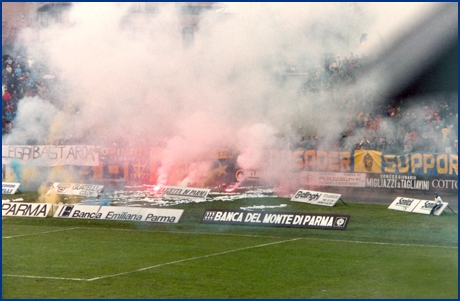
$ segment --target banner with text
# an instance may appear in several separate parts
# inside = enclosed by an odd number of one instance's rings
[[[321,192],[314,191],[308,190],[298,190],[294,196],[292,197],[291,201],[294,201],[306,203],[317,205],[329,206],[331,207],[335,205],[337,201],[341,199],[341,194],[337,194]]]
[[[301,179],[300,184],[317,186],[321,186],[360,187],[365,187],[366,183],[366,173],[344,173],[322,172],[301,172]]]
[[[73,195],[85,196],[92,197],[97,197],[102,193],[104,186],[102,185],[81,184],[75,183],[61,183],[55,182],[57,183],[53,183],[52,187],[48,190],[47,195],[54,193],[58,194]]]
[[[396,155],[382,154],[382,172],[389,174],[403,174],[418,175],[441,176],[458,176],[458,155],[454,154],[421,153],[408,153],[410,154]]]
[[[38,217],[45,218],[52,207],[52,204],[44,203],[17,203],[4,202],[2,205],[2,216],[6,216],[29,217]]]
[[[17,159],[22,161],[29,162],[36,166],[53,166],[68,165],[91,166],[99,166],[99,154],[96,147],[91,145],[2,145],[2,164],[10,164],[13,159]]]
[[[18,190],[21,184],[19,183],[2,182],[2,194],[15,194]]]
[[[166,186],[160,187],[154,187],[148,190],[153,194],[169,197],[172,197],[184,199],[195,198],[201,198],[206,199],[207,196],[211,189],[197,188],[188,187]]]
[[[370,150],[356,150],[352,152],[333,152],[309,150],[305,151],[296,151],[292,155],[298,158],[298,169],[305,171],[347,172],[374,174],[384,173],[389,174],[403,174],[433,176],[458,176],[458,155],[454,154],[438,153],[412,153],[401,155],[383,153],[378,151]]]
[[[93,219],[104,220],[127,221],[151,222],[158,223],[178,223],[182,215],[184,210],[180,209],[164,209],[150,208],[128,207],[102,206],[88,205],[59,205],[58,209],[54,212],[54,217],[59,218]]]
[[[401,197],[397,197],[390,205],[388,208],[389,209],[395,210],[408,212],[412,212],[416,206],[417,206],[420,201],[420,199],[416,199]]]
[[[447,178],[424,176],[419,176],[404,174],[366,174],[366,187],[371,188],[405,189],[412,190],[416,190],[431,191],[435,190],[449,192],[458,192],[458,178]]]
[[[413,210],[412,212],[417,213],[419,213],[429,215],[432,209],[436,204],[433,200],[420,200],[420,201]],[[448,204],[447,202],[443,202],[442,207],[436,210],[434,213],[435,216],[441,215],[443,211],[447,208]]]
[[[418,213],[425,214],[429,215],[432,209],[435,204],[435,202],[431,200],[426,200],[407,198],[401,197],[397,197],[390,205],[388,208],[389,209],[408,212]],[[442,207],[435,211],[433,215],[439,215],[448,207],[448,203],[444,202],[443,203]]]
[[[275,213],[263,212],[250,212],[242,210],[230,210],[206,209],[201,221],[201,223],[216,224],[250,225],[285,227],[308,228],[322,229],[345,230],[348,224],[350,217],[349,215],[319,214],[274,212]]]

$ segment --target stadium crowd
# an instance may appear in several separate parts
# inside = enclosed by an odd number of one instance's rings
[[[55,105],[59,105],[57,94],[55,90],[56,84],[54,75],[50,74],[48,69],[45,64],[30,57],[20,54],[13,56],[5,53],[2,57],[2,136],[10,133],[13,127],[15,118],[17,114],[19,102],[25,97],[32,97],[36,96],[48,100]]]
[[[396,154],[415,152],[444,153],[458,153],[458,95],[440,95],[436,98],[418,99],[414,102],[399,102],[385,105],[382,96],[367,92],[361,94],[349,93],[333,99],[336,105],[341,108],[346,121],[343,125],[344,130],[336,137],[330,141],[325,141],[325,137],[319,137],[315,134],[308,136],[301,136],[298,140],[284,139],[282,145],[291,149],[310,149],[351,151],[355,149],[364,149]],[[16,55],[2,54],[2,136],[10,134],[14,126],[14,122],[18,109],[18,103],[25,97],[38,97],[48,100],[58,108],[62,108],[63,102],[60,98],[59,81],[43,63],[23,54]],[[327,91],[331,92],[338,87],[350,87],[359,82],[359,76],[366,67],[367,57],[350,54],[346,56],[328,54],[323,57],[324,65],[310,70],[306,73],[302,95]],[[62,144],[75,142],[75,137],[65,137],[57,142]],[[299,72],[293,66],[285,70],[286,74]],[[79,143],[84,143],[80,137]]]

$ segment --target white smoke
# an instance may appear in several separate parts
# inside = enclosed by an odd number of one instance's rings
[[[190,166],[189,175],[182,183],[198,180],[210,165],[205,155],[218,147],[229,147],[241,151],[237,162],[245,168],[254,168],[263,163],[262,150],[275,145],[277,136],[294,137],[305,134],[305,125],[323,137],[336,137],[344,128],[342,110],[326,96],[300,97],[302,80],[298,78],[278,80],[290,65],[301,70],[321,66],[322,53],[335,53],[341,55],[371,53],[381,50],[382,42],[375,42],[364,49],[359,40],[362,33],[368,33],[370,40],[383,40],[388,43],[415,16],[419,16],[435,4],[428,3],[222,3],[223,9],[202,14],[194,33],[194,44],[189,47],[183,47],[182,16],[175,3],[160,3],[158,13],[148,16],[131,13],[132,3],[80,3],[73,3],[67,17],[71,26],[50,26],[40,37],[40,43],[29,52],[32,56],[45,60],[68,89],[64,105],[75,109],[61,113],[54,109],[44,100],[21,100],[18,117],[7,143],[24,144],[32,137],[41,141],[71,134],[83,136],[87,143],[99,144],[121,139],[132,147],[142,143],[153,145],[165,140],[166,147],[159,171],[159,183],[167,183],[173,169],[177,164]]]
[[[236,161],[243,170],[257,170],[261,168],[265,162],[264,153],[265,150],[272,148],[276,145],[276,136],[275,138],[276,130],[272,126],[265,124],[256,124],[249,128],[243,128],[237,133],[238,137],[239,152],[240,154]]]
[[[19,103],[16,117],[14,121],[14,135],[7,135],[2,143],[7,145],[32,143],[40,141],[45,141],[50,133],[55,129],[63,131],[58,134],[63,134],[65,127],[62,123],[60,127],[54,127],[54,124],[64,117],[64,114],[54,107],[49,101],[41,99],[38,97],[24,97]]]

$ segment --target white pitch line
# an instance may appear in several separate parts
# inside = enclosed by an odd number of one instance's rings
[[[341,240],[333,239],[317,238],[306,237],[303,239],[317,240],[322,241],[341,242],[346,243],[367,244],[382,245],[393,246],[397,246],[418,247],[426,247],[441,248],[454,249],[458,249],[458,247],[454,246],[446,246],[434,245],[414,244],[390,243],[382,242],[363,241],[349,240]]]
[[[23,275],[16,275],[6,274],[2,274],[2,277],[8,277],[25,278],[44,279],[58,280],[62,280],[81,281],[88,281],[88,279],[78,278],[71,278],[59,277],[41,276]]]
[[[132,231],[139,231],[157,233],[186,234],[207,235],[215,235],[234,236],[247,237],[270,238],[283,238],[276,236],[250,235],[246,234],[221,233],[203,232],[170,231],[152,230],[129,229],[109,228],[80,227],[73,228],[43,232],[36,233],[2,237],[3,238],[12,238],[24,236],[37,234],[71,230],[77,229],[88,230],[109,230]],[[313,240],[325,241],[338,242],[349,243],[364,244],[387,245],[415,247],[428,247],[437,248],[454,249],[458,249],[458,247],[452,246],[428,245],[422,244],[410,244],[394,243],[366,241],[346,240],[334,239],[320,238],[304,237],[300,239]]]
[[[73,228],[62,229],[47,231],[43,232],[39,232],[33,233],[25,234],[10,236],[2,236],[2,239],[14,238],[19,237],[35,235],[51,233],[55,232],[66,231],[78,229],[80,228],[77,227]]]
[[[134,273],[143,271],[164,266],[169,265],[200,259],[205,258],[231,253],[239,251],[245,250],[262,247],[271,245],[294,241],[303,238],[296,238],[288,240],[280,241],[269,243],[253,246],[226,251],[200,256],[169,262],[143,268],[131,271],[120,273],[109,275],[97,277],[86,280],[88,281],[92,281],[106,278],[119,276]]]
[[[81,226],[80,229],[91,230],[100,230],[98,229],[107,230],[134,231],[139,231],[157,233],[182,234],[208,235],[214,235],[233,236],[246,237],[269,238],[284,238],[279,236],[273,236],[255,235],[232,233],[223,233],[201,232],[172,231],[152,230],[129,229],[111,228],[94,228],[90,227],[86,228]],[[419,244],[406,244],[398,243],[382,242],[368,241],[348,240],[320,238],[304,237],[299,239],[312,240],[327,241],[349,243],[364,244],[387,245],[415,247],[428,247],[437,248],[458,249],[458,247],[452,246],[431,245]]]
[[[311,240],[326,241],[347,243],[366,244],[385,245],[404,246],[433,247],[453,249],[458,249],[458,247],[441,246],[431,245],[410,244],[390,243],[347,240],[326,239],[305,237],[303,238],[297,238],[269,243],[221,252],[185,259],[164,263],[135,270],[126,272],[103,276],[86,279],[82,278],[49,277],[45,276],[16,275],[7,274],[3,274],[2,277],[34,278],[39,279],[69,280],[76,281],[87,281],[87,282],[101,279],[119,276],[143,271],[168,265],[206,258],[230,253],[234,252],[277,244],[293,241],[304,239],[307,240]],[[180,232],[180,234],[213,234],[211,233],[196,233]],[[171,233],[176,233],[178,232],[156,231],[152,232]],[[83,228],[72,228],[67,230],[78,229],[95,229],[93,228]],[[111,229],[114,230],[132,230],[130,229]],[[149,229],[144,231],[150,231]],[[246,234],[241,236],[247,236]]]
[[[67,280],[78,281],[88,281],[86,282],[97,280],[129,274],[143,271],[155,268],[184,262],[221,255],[239,251],[267,246],[277,244],[298,240],[303,238],[295,238],[288,240],[280,241],[269,243],[253,246],[231,250],[200,256],[169,262],[143,268],[131,271],[109,275],[101,276],[88,279],[78,278],[53,277],[42,276],[22,275],[2,274],[2,277],[32,278],[37,279]]]
[[[146,232],[166,234],[170,233],[171,234],[185,234],[204,235],[208,235],[229,236],[248,237],[263,238],[275,238],[280,239],[286,237],[278,236],[256,235],[249,234],[227,233],[200,232],[175,231],[155,230],[130,229],[114,228],[105,228],[85,227],[81,227],[78,229],[91,230],[112,230],[127,231]]]

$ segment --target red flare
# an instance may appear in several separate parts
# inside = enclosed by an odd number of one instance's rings
[[[236,187],[232,185],[233,186],[228,186],[227,189],[226,187],[224,191],[227,192],[233,192],[234,191]]]

